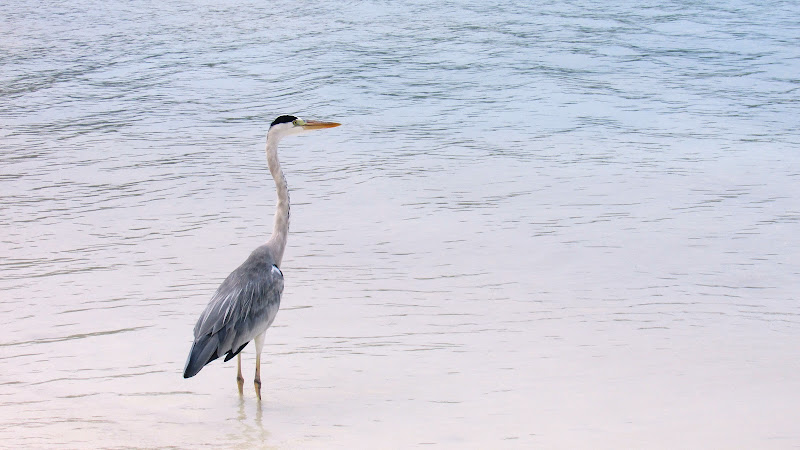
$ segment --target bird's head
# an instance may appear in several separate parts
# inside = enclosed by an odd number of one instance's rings
[[[335,122],[325,122],[308,120],[304,120],[294,116],[288,115],[282,115],[275,119],[272,123],[269,130],[269,134],[277,138],[299,134],[309,131],[340,126],[340,124]]]

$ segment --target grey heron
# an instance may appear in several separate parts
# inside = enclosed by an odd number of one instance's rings
[[[266,243],[256,248],[244,262],[223,281],[200,316],[194,328],[194,341],[184,369],[184,379],[196,375],[205,365],[224,355],[226,362],[237,355],[237,384],[241,395],[244,380],[241,370],[241,351],[251,340],[255,340],[256,360],[254,384],[257,396],[261,399],[260,363],[265,333],[277,315],[284,284],[280,266],[287,240],[289,221],[289,198],[287,184],[280,165],[277,153],[277,144],[284,137],[314,130],[335,127],[341,124],[333,122],[306,121],[290,115],[282,115],[272,122],[267,134],[266,147],[267,163],[277,189],[277,203],[273,232]]]

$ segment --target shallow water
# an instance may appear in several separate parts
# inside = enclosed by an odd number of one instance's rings
[[[426,444],[449,448],[788,448],[800,447],[800,305],[800,233],[799,7],[790,2],[728,2],[715,6],[629,2],[616,6],[590,1],[528,3],[324,2],[133,2],[126,6],[81,0],[68,5],[23,3],[0,7],[0,327],[0,447],[406,448]],[[281,311],[268,334],[263,371],[265,401],[258,404],[248,381],[243,398],[236,394],[234,362],[214,362],[189,381],[181,377],[194,323],[216,286],[270,233],[275,197],[263,155],[265,128],[282,113],[342,122],[342,127],[282,142],[280,153],[292,195],[292,228],[282,269],[287,279]],[[248,347],[243,362],[249,380],[255,358]]]

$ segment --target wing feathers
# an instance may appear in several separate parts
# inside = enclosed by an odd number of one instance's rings
[[[224,355],[226,361],[240,352],[248,342],[266,330],[271,324],[277,313],[283,288],[283,276],[279,269],[269,260],[265,261],[256,258],[258,249],[244,264],[232,272],[220,286],[201,315],[194,329],[195,340],[185,367],[184,377],[188,378],[195,375],[208,363]]]

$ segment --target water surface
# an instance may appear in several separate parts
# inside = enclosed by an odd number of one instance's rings
[[[623,2],[616,6],[586,0],[529,5],[525,2],[221,2],[23,3],[0,7],[0,390],[0,445],[11,447],[407,448],[428,444],[444,448],[791,448],[800,446],[800,310],[797,294],[800,289],[800,119],[800,7],[788,2],[727,1],[718,4]],[[265,129],[275,116],[286,113],[343,123],[342,127],[284,141],[279,150],[292,195],[292,227],[282,269],[287,279],[281,311],[267,336],[263,373],[265,402],[258,404],[248,380],[243,398],[236,394],[234,363],[215,362],[189,381],[180,378],[195,320],[219,283],[270,233],[275,196],[263,155]],[[250,347],[244,353],[246,378],[251,378],[254,359]]]

